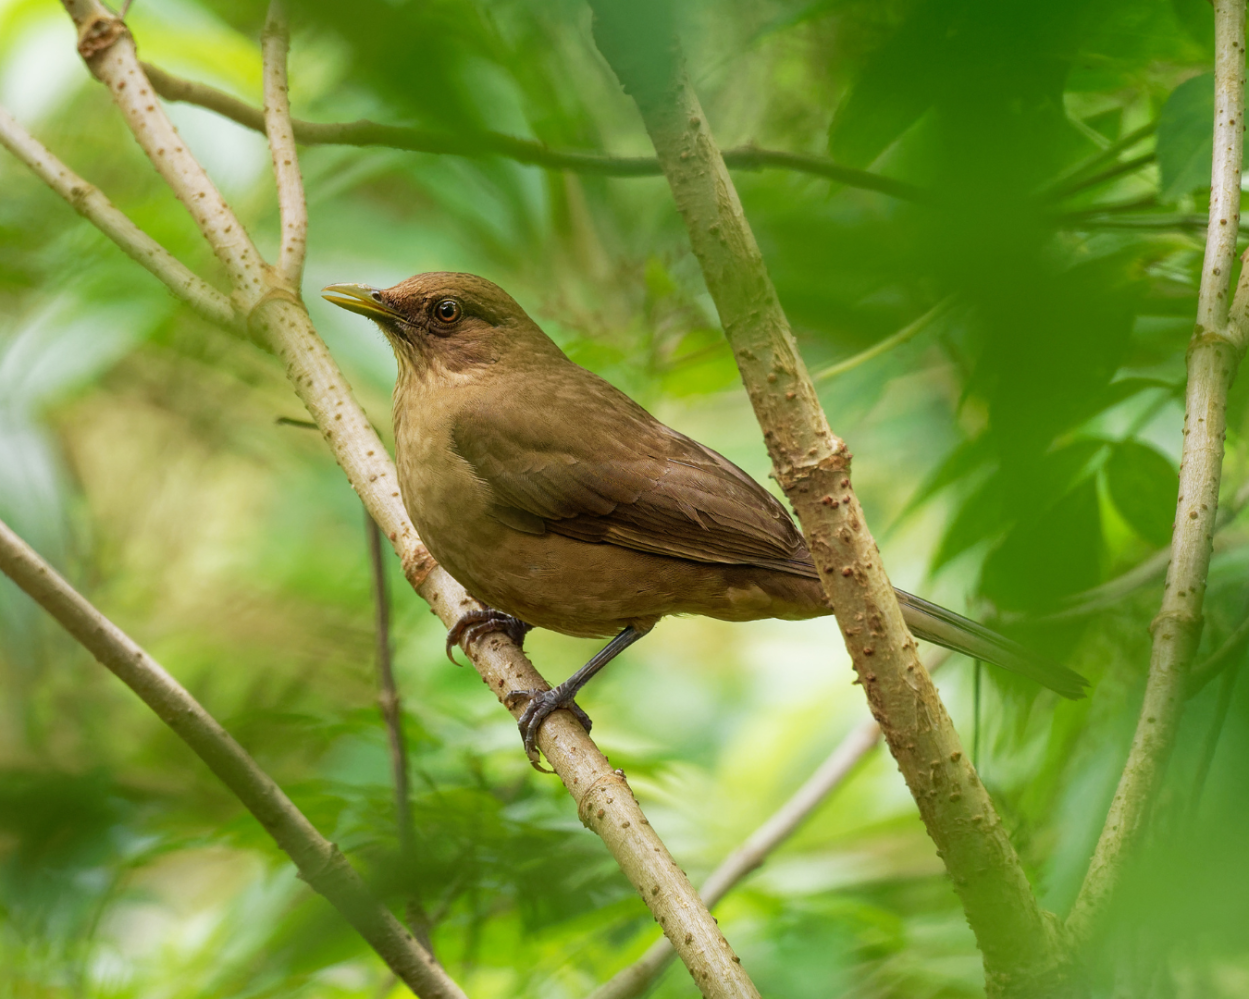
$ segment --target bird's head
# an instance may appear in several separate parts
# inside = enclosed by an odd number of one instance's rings
[[[493,365],[507,356],[534,358],[563,354],[508,294],[488,280],[467,273],[434,272],[417,275],[384,290],[361,284],[333,284],[323,289],[322,296],[331,303],[374,320],[390,341],[400,365],[420,375],[443,372],[458,374]]]

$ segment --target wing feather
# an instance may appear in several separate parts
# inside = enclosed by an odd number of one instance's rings
[[[804,541],[781,503],[731,461],[660,422],[618,390],[581,368],[575,378],[553,379],[559,399],[515,397],[489,400],[491,404],[462,411],[454,429],[454,447],[491,488],[496,519],[529,533],[541,533],[538,528],[591,543],[603,543],[701,562],[763,566],[813,578],[816,574]]]

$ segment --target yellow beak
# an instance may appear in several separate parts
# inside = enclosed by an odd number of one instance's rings
[[[376,319],[381,318],[393,319],[402,318],[398,313],[383,302],[380,290],[364,284],[343,283],[326,286],[322,291],[322,297],[331,303],[352,312]]]

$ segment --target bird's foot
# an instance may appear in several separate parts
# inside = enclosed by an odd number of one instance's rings
[[[470,645],[487,634],[495,632],[502,632],[512,639],[518,648],[523,648],[524,637],[532,626],[510,615],[487,607],[470,611],[461,616],[448,631],[446,638],[446,653],[451,662],[461,665],[454,657],[454,647],[459,644],[468,654]]]
[[[554,711],[567,708],[588,733],[592,730],[592,721],[573,699],[575,691],[564,691],[562,686],[549,690],[510,691],[504,701],[510,708],[516,700],[528,699],[528,703],[518,720],[518,726],[527,753],[532,761],[537,759],[536,739],[543,722]]]

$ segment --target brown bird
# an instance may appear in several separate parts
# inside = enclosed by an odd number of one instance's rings
[[[581,669],[551,691],[516,691],[529,702],[518,724],[531,757],[539,726],[552,711],[566,706],[590,724],[572,699],[596,672],[668,614],[699,614],[736,622],[764,618],[804,619],[832,613],[804,539],[781,503],[728,459],[661,423],[619,390],[571,361],[506,292],[482,277],[456,273],[426,273],[384,290],[357,284],[333,284],[322,291],[328,301],[376,321],[394,349],[398,364],[393,411],[399,484],[406,509],[431,554],[474,596],[493,610],[467,614],[448,634],[448,651],[462,638],[466,645],[487,631],[505,630],[519,641],[531,626],[577,636],[616,636]],[[1069,698],[1083,697],[1084,678],[955,613],[897,590],[907,625],[915,636],[1030,677]]]

